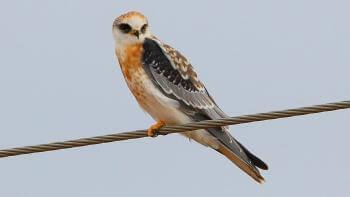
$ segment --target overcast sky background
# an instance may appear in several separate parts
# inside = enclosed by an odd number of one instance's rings
[[[0,149],[31,145],[147,128],[154,121],[141,110],[127,88],[114,55],[114,43],[111,32],[113,19],[126,11],[137,10],[148,16],[152,31],[161,39],[181,51],[192,63],[209,90],[223,109],[232,116],[298,107],[350,99],[350,50],[349,1],[298,0],[290,1],[264,0],[242,1],[84,1],[70,1],[18,0],[0,2]],[[269,164],[270,170],[262,172],[267,182],[263,185],[258,185],[229,161],[215,151],[205,148],[178,135],[171,135],[154,139],[141,139],[101,145],[0,159],[0,197],[41,196],[105,196],[319,196],[349,196],[350,159],[349,154],[350,110],[333,112],[236,126],[231,127],[231,133],[253,152]]]

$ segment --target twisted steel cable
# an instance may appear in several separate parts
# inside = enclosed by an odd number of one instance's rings
[[[264,113],[219,119],[215,120],[209,120],[181,125],[171,126],[166,126],[156,131],[160,135],[165,135],[173,133],[183,132],[217,127],[231,125],[247,123],[260,121],[290,117],[317,113],[337,110],[350,108],[350,100],[340,102],[318,105],[307,107]],[[0,150],[0,157],[6,157],[33,153],[50,151],[91,145],[133,139],[147,137],[147,130],[135,130],[137,131],[126,132],[108,135],[92,137],[90,138],[83,138],[75,140],[45,144],[33,146],[28,146],[16,148]]]

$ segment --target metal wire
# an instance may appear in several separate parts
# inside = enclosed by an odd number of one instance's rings
[[[350,101],[345,101],[339,102],[300,108],[292,109],[281,111],[276,111],[265,113],[263,113],[233,117],[215,120],[209,120],[198,122],[181,125],[173,126],[167,126],[160,129],[157,133],[160,135],[164,135],[181,132],[191,131],[199,129],[204,129],[230,125],[240,124],[253,122],[297,116],[316,113],[331,111],[350,108]],[[33,153],[50,151],[92,145],[132,139],[147,137],[147,130],[135,130],[137,131],[126,132],[102,136],[98,136],[89,138],[83,138],[75,140],[38,145],[34,146],[30,146],[8,149],[0,150],[0,157],[6,157]]]

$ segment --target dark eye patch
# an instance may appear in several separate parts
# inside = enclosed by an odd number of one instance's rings
[[[147,24],[144,24],[141,29],[141,32],[144,33],[145,33],[146,30],[148,26]]]
[[[123,23],[118,26],[119,30],[123,32],[124,33],[128,33],[132,30],[131,26],[125,23]]]

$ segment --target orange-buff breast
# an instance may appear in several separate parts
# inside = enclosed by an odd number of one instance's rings
[[[140,69],[142,69],[142,64],[141,60],[143,52],[143,48],[142,44],[131,44],[133,45],[128,45],[123,49],[125,50],[118,53],[117,54],[118,58],[121,68],[121,69],[126,80],[131,81],[133,80],[133,75],[136,73],[140,72]]]
[[[117,55],[120,66],[125,79],[127,82],[128,86],[132,93],[135,97],[139,104],[144,107],[147,106],[147,100],[149,99],[149,95],[146,94],[144,85],[145,85],[143,80],[146,78],[146,74],[142,66],[142,62],[143,48],[142,44],[131,44],[133,45],[128,45],[116,53]]]

